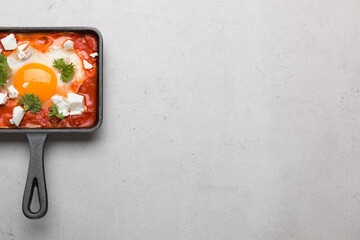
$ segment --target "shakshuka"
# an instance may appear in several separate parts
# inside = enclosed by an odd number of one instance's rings
[[[98,42],[96,36],[89,34],[84,34],[68,32],[60,33],[0,33],[0,128],[84,128],[91,127],[97,122],[97,72]]]

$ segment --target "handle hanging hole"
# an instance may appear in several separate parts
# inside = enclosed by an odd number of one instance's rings
[[[31,200],[30,204],[30,208],[31,212],[35,213],[39,211],[40,209],[40,205],[39,192],[37,180],[34,181],[34,186]]]

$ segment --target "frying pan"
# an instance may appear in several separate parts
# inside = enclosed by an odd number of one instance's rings
[[[103,117],[103,41],[101,33],[98,29],[91,27],[0,27],[0,32],[25,33],[52,32],[63,32],[88,33],[92,34],[97,37],[98,43],[98,55],[97,59],[98,63],[98,74],[97,115],[97,121],[91,128],[86,128],[36,129],[24,128],[4,129],[0,129],[0,134],[26,134],[29,143],[30,151],[30,158],[27,178],[23,198],[22,209],[25,216],[31,219],[38,219],[43,217],[47,213],[48,207],[48,202],[44,168],[44,148],[47,137],[50,134],[62,133],[63,134],[81,134],[93,132],[98,129],[101,125]],[[35,188],[37,190],[39,201],[39,209],[35,212],[31,210],[31,204],[33,199]]]

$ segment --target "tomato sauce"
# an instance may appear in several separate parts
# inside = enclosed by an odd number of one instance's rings
[[[29,111],[26,112],[20,124],[19,128],[86,128],[91,127],[97,123],[97,90],[98,86],[97,71],[97,58],[90,57],[90,54],[98,51],[98,45],[97,38],[90,34],[66,33],[32,33],[16,34],[14,33],[19,45],[23,42],[28,42],[34,48],[40,51],[48,51],[48,49],[54,41],[59,38],[70,39],[74,42],[74,50],[78,56],[93,65],[93,69],[85,70],[85,80],[83,83],[73,82],[70,87],[72,91],[85,97],[85,111],[80,115],[67,116],[62,119],[54,118],[52,119],[48,117],[50,106],[43,106],[41,110],[38,113],[34,114]],[[0,105],[0,128],[16,128],[16,126],[10,123],[12,115],[13,108],[18,105],[18,99],[8,99],[5,105]],[[15,50],[9,51],[5,51],[1,43],[0,48],[5,55],[9,55]],[[0,33],[0,39],[5,37],[10,33]]]

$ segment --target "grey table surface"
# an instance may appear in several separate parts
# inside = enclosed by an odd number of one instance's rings
[[[28,220],[22,215],[21,204],[29,156],[28,145],[24,136],[0,136],[0,240],[20,239],[52,240],[59,239],[157,239],[219,239],[223,240],[260,239],[302,240],[307,239],[360,239],[360,29],[360,2],[355,0],[253,0],[152,0],[14,1],[2,0],[1,5],[0,26],[64,26],[83,25],[97,27],[104,35],[104,93],[105,109],[103,126],[97,133],[89,137],[49,136],[45,152],[49,202],[49,213],[42,220]]]

